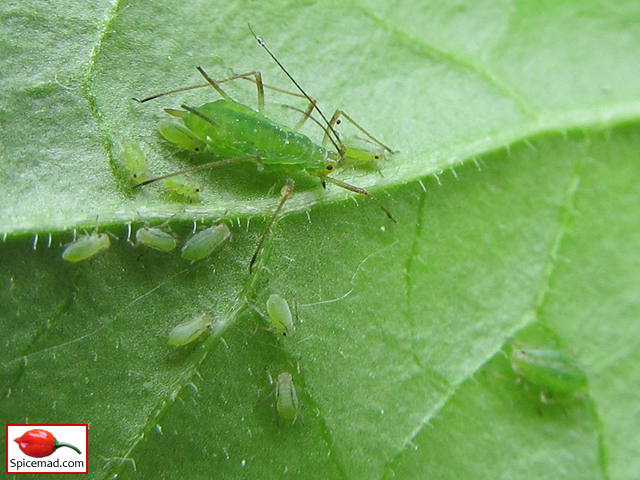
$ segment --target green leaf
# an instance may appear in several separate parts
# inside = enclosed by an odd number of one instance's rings
[[[379,2],[94,3],[22,2],[0,6],[2,78],[0,201],[0,306],[2,413],[6,423],[89,423],[90,478],[272,478],[287,474],[303,478],[542,478],[547,477],[632,479],[640,472],[639,363],[640,264],[638,152],[640,148],[640,13],[636,2],[478,2],[391,4]],[[326,192],[302,174],[253,276],[248,275],[248,261],[275,205],[284,176],[257,174],[254,165],[234,166],[200,174],[205,187],[201,203],[183,205],[156,186],[134,191],[121,165],[121,142],[138,139],[156,175],[190,166],[195,159],[164,144],[155,133],[163,108],[210,102],[215,93],[202,88],[140,105],[129,99],[203,82],[194,67],[201,64],[213,78],[260,69],[267,84],[294,89],[248,32],[248,22],[328,115],[339,107],[399,152],[382,165],[382,175],[351,170],[335,177],[371,190],[399,221],[391,224],[374,203],[329,186]],[[589,395],[546,405],[535,388],[515,375],[502,351],[511,336],[560,345],[582,365],[589,379]],[[130,248],[126,225],[166,219],[181,239],[189,237],[192,219],[210,221],[225,216],[234,236],[208,259],[191,265],[174,254]],[[300,324],[294,337],[278,338],[243,304],[245,296],[261,308],[274,291],[298,305]],[[62,261],[61,245],[71,240],[73,229],[93,229],[97,224],[120,238],[108,251],[76,265]],[[278,424],[269,377],[292,372],[301,402],[303,423]],[[187,317],[208,310],[219,322],[214,332],[188,347],[168,346],[168,331]],[[251,83],[229,90],[242,101],[255,106]],[[291,100],[274,94],[267,99],[278,104]],[[274,118],[288,117],[272,104]]]

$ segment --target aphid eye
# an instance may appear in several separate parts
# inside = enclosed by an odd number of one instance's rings
[[[333,165],[329,164],[327,165],[326,166],[326,170],[331,171],[333,170]]]
[[[374,157],[377,161],[380,157],[378,155],[375,155]]]

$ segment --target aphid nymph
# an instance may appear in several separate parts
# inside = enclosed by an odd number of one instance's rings
[[[81,236],[75,241],[67,245],[62,254],[63,259],[74,263],[92,257],[101,251],[110,247],[110,240],[108,234],[104,233],[98,233],[97,231],[91,234],[86,234]]]
[[[182,248],[182,258],[192,261],[196,261],[207,257],[232,234],[226,224],[222,223],[208,228],[197,233],[185,242]]]
[[[514,371],[534,384],[551,397],[564,398],[586,392],[588,384],[587,375],[577,362],[564,351],[557,348],[533,348],[512,342],[511,363]]]
[[[285,421],[293,423],[298,419],[300,419],[300,405],[294,384],[292,375],[286,372],[282,372],[277,378],[276,383],[276,409],[280,418]]]
[[[249,303],[248,304],[253,310],[269,324],[270,330],[279,335],[286,336],[291,336],[295,334],[296,330],[291,311],[286,300],[278,294],[271,294],[266,302],[267,314],[265,314],[253,304]]]
[[[295,327],[291,311],[286,300],[277,294],[271,294],[266,303],[268,316],[271,327],[275,332],[284,336],[292,336],[295,332]]]
[[[136,184],[140,184],[149,180],[151,177],[147,167],[146,156],[137,142],[130,140],[124,143],[123,147],[125,163],[125,166],[130,173],[132,178]]]
[[[182,323],[173,328],[170,333],[168,343],[174,346],[182,346],[190,343],[199,338],[201,334],[211,326],[213,322],[211,315],[205,313],[194,316],[192,319]]]
[[[166,178],[164,181],[165,186],[172,191],[193,201],[198,199],[199,196],[203,189],[202,185],[199,184],[185,177],[174,177],[170,178]]]
[[[136,231],[136,244],[140,245],[141,244],[153,249],[164,252],[169,252],[173,250],[177,247],[177,241],[174,235],[158,228],[146,227],[142,227]]]

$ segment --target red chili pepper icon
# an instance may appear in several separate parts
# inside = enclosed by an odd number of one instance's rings
[[[61,447],[67,447],[71,448],[80,454],[80,450],[76,447],[69,444],[59,443],[51,433],[42,429],[34,429],[26,432],[20,437],[14,440],[16,442],[23,453],[31,457],[40,458],[49,456],[57,449]]]

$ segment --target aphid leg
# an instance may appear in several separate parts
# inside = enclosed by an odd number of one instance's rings
[[[252,155],[254,156],[248,156],[222,160],[217,162],[212,162],[169,174],[159,177],[154,178],[134,186],[136,188],[172,177],[201,170],[207,169],[239,162],[242,161],[252,160],[257,163],[259,171],[263,171],[263,160],[258,156]]]
[[[221,92],[220,84],[242,78],[257,83],[259,104],[259,111],[265,102],[259,100],[264,97],[264,87],[268,88],[277,89],[274,87],[268,87],[262,83],[261,73],[255,71],[236,75],[228,78],[210,83],[208,78],[207,83],[185,87],[157,94],[141,99],[134,97],[132,99],[139,103],[144,103],[157,98],[164,96],[200,88],[210,87],[214,84],[218,85],[216,89],[219,93]],[[229,98],[225,92],[220,93],[225,98]],[[251,76],[255,77],[255,80],[250,78]]]
[[[294,128],[296,131],[300,130],[311,116],[311,114],[316,107],[317,101],[314,99],[301,94],[265,84],[263,82],[262,87],[268,89],[281,93],[303,99],[307,100],[308,104],[306,110],[301,110],[293,107],[285,106],[295,110],[301,112],[302,116]],[[254,83],[257,83],[257,79],[255,80],[245,75],[243,78]]]
[[[384,207],[380,201],[365,190],[361,188],[338,180],[330,177],[325,176],[321,178],[323,185],[327,181],[342,188],[346,189],[355,193],[361,194],[369,198],[376,203],[383,212],[395,223],[398,223],[386,207]]]
[[[397,153],[384,144],[366,130],[356,122],[347,114],[343,111],[338,109],[334,113],[329,123],[330,131],[332,131],[334,126],[340,123],[340,118],[341,116],[348,120],[352,124],[372,141],[390,153]],[[326,131],[323,140],[323,146],[326,146],[326,143],[331,139]]]
[[[282,199],[271,218],[261,237],[254,254],[250,262],[249,270],[252,274],[253,267],[267,237],[279,214],[285,203],[293,192],[294,187],[294,183],[292,179],[288,178],[286,184],[281,190]]]

